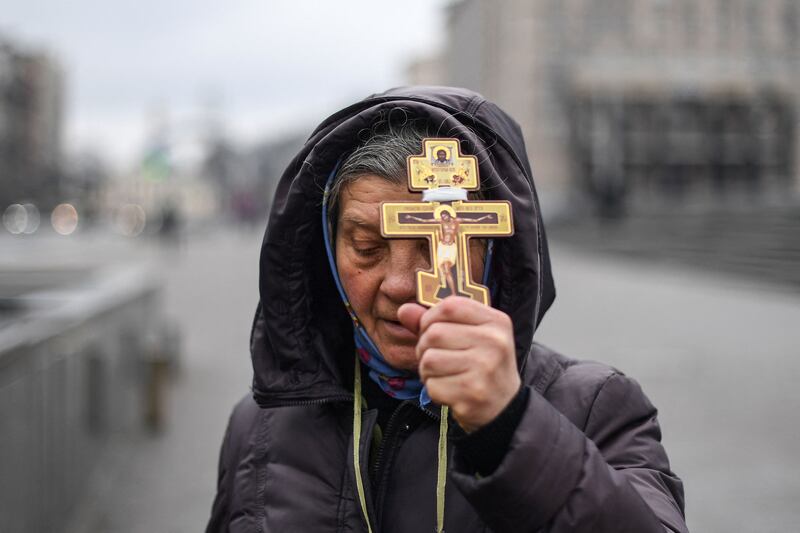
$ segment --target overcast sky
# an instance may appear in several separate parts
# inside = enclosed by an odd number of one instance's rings
[[[442,8],[447,0],[387,2],[361,0],[313,1],[234,0],[227,2],[200,0],[76,0],[0,0],[0,34],[25,46],[50,51],[65,69],[65,148],[71,153],[88,149],[103,151],[108,159],[121,167],[131,164],[141,153],[145,137],[159,113],[168,117],[174,128],[188,135],[198,127],[190,119],[211,102],[223,114],[228,133],[245,143],[276,135],[288,128],[312,125],[337,108],[369,94],[404,82],[404,69],[409,60],[441,46]]]

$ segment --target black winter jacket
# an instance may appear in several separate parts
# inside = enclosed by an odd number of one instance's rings
[[[670,470],[654,409],[636,382],[606,365],[568,359],[532,342],[534,331],[555,296],[541,216],[521,133],[516,123],[495,105],[467,90],[440,88],[401,88],[370,97],[331,116],[317,128],[280,179],[262,248],[260,268],[260,300],[252,330],[253,394],[243,398],[232,414],[221,451],[218,487],[207,532],[367,532],[356,492],[352,458],[353,433],[352,420],[353,347],[351,323],[339,299],[325,260],[321,221],[321,195],[326,178],[340,157],[356,145],[359,133],[388,112],[429,118],[443,136],[461,138],[463,150],[478,157],[484,195],[513,203],[515,236],[495,242],[493,305],[512,317],[520,373],[529,391],[527,405],[502,461],[489,476],[479,476],[453,447],[445,503],[445,530],[453,533],[486,532],[685,532],[682,483]],[[395,412],[383,435],[391,444],[381,453],[380,483],[375,491],[367,484],[367,503],[373,532],[428,532],[434,529],[438,414],[407,401]],[[360,440],[361,457],[369,457],[376,411],[366,410]],[[370,479],[365,464],[361,478]]]

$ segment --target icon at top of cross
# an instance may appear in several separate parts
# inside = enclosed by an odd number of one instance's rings
[[[414,156],[409,156],[407,161],[408,165],[409,188],[413,191],[421,191],[449,187],[467,190],[475,190],[479,189],[478,170],[478,162],[475,156],[461,154],[459,140],[452,138],[426,138],[423,143],[423,154]]]

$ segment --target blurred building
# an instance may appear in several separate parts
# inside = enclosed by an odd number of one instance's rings
[[[0,36],[0,210],[10,204],[28,201],[48,205],[54,203],[58,196],[61,168],[63,89],[63,74],[55,60],[47,54],[21,48]]]
[[[268,213],[276,183],[286,166],[308,136],[294,132],[249,146],[226,134],[223,115],[212,115],[207,111],[169,119],[161,112],[153,117],[150,132],[138,167],[128,174],[108,182],[103,192],[103,204],[111,207],[113,220],[121,218],[122,234],[164,233],[170,220],[179,220],[188,227],[199,226],[222,218],[234,222],[252,226],[261,223]],[[143,219],[143,224],[129,224],[120,212],[132,209]],[[127,227],[132,227],[137,231],[131,232]]]
[[[448,81],[448,71],[444,64],[443,57],[440,53],[436,55],[416,58],[407,66],[406,75],[412,85],[447,85]]]
[[[607,213],[620,212],[627,204],[654,205],[673,199],[717,202],[726,198],[782,197],[800,190],[798,118],[800,114],[800,1],[788,0],[460,0],[448,6],[446,46],[441,55],[413,65],[408,72],[411,83],[444,83],[471,88],[494,100],[521,122],[541,193],[563,200],[588,199]],[[444,71],[444,81],[435,76]]]

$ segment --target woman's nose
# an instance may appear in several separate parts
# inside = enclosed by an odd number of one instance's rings
[[[430,255],[427,240],[417,240],[397,239],[390,241],[389,247],[390,253],[386,274],[382,282],[380,290],[395,303],[400,304],[415,300],[416,295],[416,271],[430,268]]]

